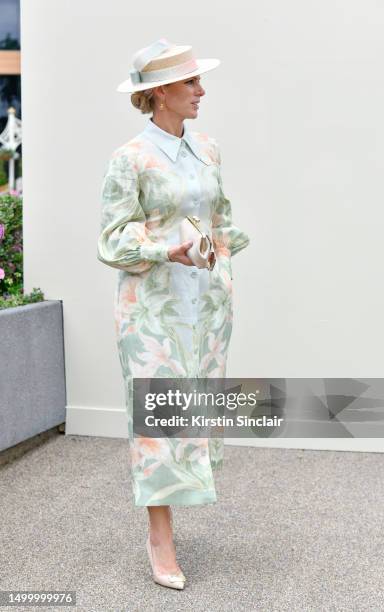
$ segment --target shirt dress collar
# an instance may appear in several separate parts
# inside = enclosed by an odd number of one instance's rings
[[[212,163],[209,157],[203,153],[199,143],[184,124],[184,131],[182,137],[180,138],[162,129],[150,119],[142,133],[146,136],[156,145],[174,162],[176,162],[182,141],[188,144],[194,155],[203,162],[208,165]]]

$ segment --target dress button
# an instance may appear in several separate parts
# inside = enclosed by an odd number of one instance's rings
[[[197,300],[195,297],[193,300],[192,298],[192,303],[195,304],[196,304]]]
[[[197,278],[197,273],[198,272],[195,271],[191,272],[191,277],[195,278],[196,276]]]
[[[181,153],[182,156],[185,157],[187,156],[186,150],[185,152],[184,149]]]

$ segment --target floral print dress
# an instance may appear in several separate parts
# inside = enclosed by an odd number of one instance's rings
[[[176,137],[156,125],[151,118],[141,133],[114,151],[104,174],[102,189],[101,228],[97,248],[97,257],[101,262],[118,270],[114,307],[117,343],[125,388],[129,443],[134,501],[137,506],[202,504],[216,502],[213,470],[223,467],[223,438],[152,438],[133,436],[132,419],[132,378],[209,377],[226,377],[226,363],[233,318],[231,257],[249,244],[249,237],[232,223],[231,202],[224,196],[220,168],[220,153],[216,140],[202,133],[189,130],[185,124],[182,138]],[[179,226],[185,215],[197,215],[207,227],[211,227],[216,263],[212,271],[169,261],[167,255],[169,246],[180,244]]]

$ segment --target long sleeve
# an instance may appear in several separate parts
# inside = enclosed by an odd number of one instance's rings
[[[112,156],[103,177],[102,190],[101,230],[97,245],[97,258],[106,265],[135,274],[139,274],[148,270],[157,262],[168,261],[168,245],[156,241],[156,236],[146,227],[146,217],[139,200],[140,189],[138,177],[133,161],[128,155],[118,151]]]
[[[218,177],[219,193],[215,204],[215,208],[212,223],[212,235],[215,249],[219,252],[224,249],[230,251],[231,257],[249,245],[250,237],[236,226],[232,223],[232,214],[231,201],[224,195],[221,173],[221,157],[218,145],[216,143],[216,158],[218,165]]]

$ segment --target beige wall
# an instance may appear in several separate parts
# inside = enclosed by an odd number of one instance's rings
[[[240,2],[236,5],[195,0],[191,5],[175,1],[137,3],[84,0],[77,3],[21,0],[25,216],[24,223],[26,291],[40,286],[48,299],[62,299],[64,304],[68,413],[74,432],[100,433],[123,408],[123,387],[113,328],[113,295],[117,272],[96,260],[102,174],[111,151],[138,133],[148,119],[130,106],[129,96],[115,93],[116,85],[127,76],[133,52],[163,35],[180,44],[191,43],[200,57],[221,57],[222,65],[202,80],[207,92],[193,127],[215,136],[221,144],[224,186],[232,202],[235,222],[251,235],[251,246],[233,259],[235,316],[227,376],[270,377],[328,377],[383,376],[382,348],[384,344],[382,266],[384,123],[382,117],[384,90],[382,86],[384,8],[372,0]]]

